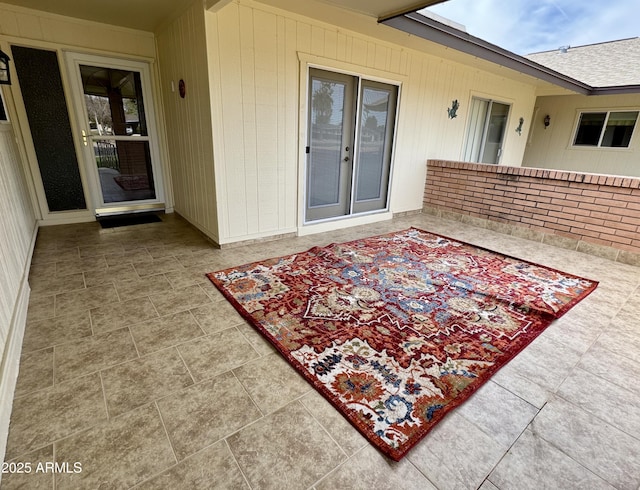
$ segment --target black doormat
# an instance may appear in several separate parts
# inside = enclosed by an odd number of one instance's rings
[[[101,217],[97,219],[102,228],[110,228],[128,226],[151,223],[160,222],[163,220],[155,213],[137,213],[133,214]]]

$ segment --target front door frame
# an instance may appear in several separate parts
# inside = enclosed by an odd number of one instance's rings
[[[87,205],[96,216],[141,211],[165,209],[165,202],[163,168],[159,146],[159,135],[155,109],[154,93],[152,89],[151,70],[148,62],[142,61],[137,61],[110,56],[96,55],[71,51],[66,51],[65,56],[65,63],[71,90],[69,105],[76,124],[76,145],[82,157],[80,164],[83,168],[87,181],[87,187],[89,192],[87,196]],[[156,198],[142,201],[128,201],[116,203],[103,203],[102,192],[92,144],[84,144],[85,135],[90,135],[90,129],[86,123],[87,119],[80,69],[81,64],[87,64],[119,69],[136,71],[140,72],[148,137],[155,188]]]

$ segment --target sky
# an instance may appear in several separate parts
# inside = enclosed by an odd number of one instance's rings
[[[450,0],[442,4],[429,8],[430,11],[464,25],[468,33],[520,55],[557,49],[561,46],[577,46],[640,36],[640,24],[638,20],[640,12],[640,0]]]

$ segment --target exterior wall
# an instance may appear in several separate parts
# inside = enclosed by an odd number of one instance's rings
[[[537,114],[524,157],[523,166],[627,176],[640,176],[640,120],[637,124],[629,148],[572,148],[573,137],[581,110],[640,110],[640,94],[626,95],[594,96],[588,97],[579,95],[538,97],[536,104]],[[550,115],[551,121],[549,128],[544,129],[543,120],[546,114]]]
[[[157,43],[162,90],[174,196],[175,210],[214,240],[219,241],[213,153],[212,125],[210,112],[209,77],[207,66],[206,38],[203,3],[197,0],[188,10],[157,34]],[[180,78],[185,81],[186,98],[179,97],[178,86]]]
[[[0,458],[4,459],[4,455],[14,390],[17,374],[29,294],[28,272],[36,228],[36,220],[23,173],[19,151],[16,145],[12,125],[7,123],[0,123],[0,210],[0,287]]]
[[[421,208],[425,174],[424,161],[428,158],[461,159],[470,100],[474,94],[513,104],[507,131],[502,162],[519,166],[524,152],[535,96],[533,86],[413,50],[384,40],[390,32],[395,38],[396,32],[368,18],[334,7],[336,17],[355,26],[366,24],[366,29],[380,36],[375,38],[248,0],[240,0],[224,7],[216,13],[206,12],[206,19],[214,128],[214,144],[221,244],[296,231],[303,224],[299,205],[302,201],[306,132],[306,64],[401,83],[401,90],[392,178],[391,211],[397,213]],[[455,98],[461,103],[457,119],[448,119],[446,110]],[[515,131],[519,117],[526,118],[521,137]]]
[[[640,179],[570,172],[441,161],[429,161],[424,198],[425,210],[437,210],[449,217],[462,219],[471,223],[519,236],[569,248],[640,266]]]
[[[70,18],[6,4],[0,3],[0,36],[13,37],[12,41],[24,40],[26,45],[31,45],[30,41],[46,42],[55,44],[80,47],[84,50],[96,50],[150,57],[155,57],[155,47],[153,34],[114,26]]]

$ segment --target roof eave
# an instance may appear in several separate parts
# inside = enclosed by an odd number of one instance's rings
[[[616,87],[595,88],[587,84],[560,73],[474,36],[414,12],[395,17],[378,20],[383,24],[403,31],[407,33],[445,46],[542,80],[583,95],[605,95],[597,91],[617,89]],[[631,93],[618,91],[614,93]]]
[[[442,3],[446,2],[448,0],[423,0],[418,2],[411,7],[398,10],[390,12],[385,15],[381,16],[378,20],[379,23],[383,23],[393,18],[402,16],[408,14]]]
[[[630,84],[628,85],[613,86],[601,87],[596,87],[592,88],[590,95],[611,95],[634,94],[640,94],[640,84]]]

